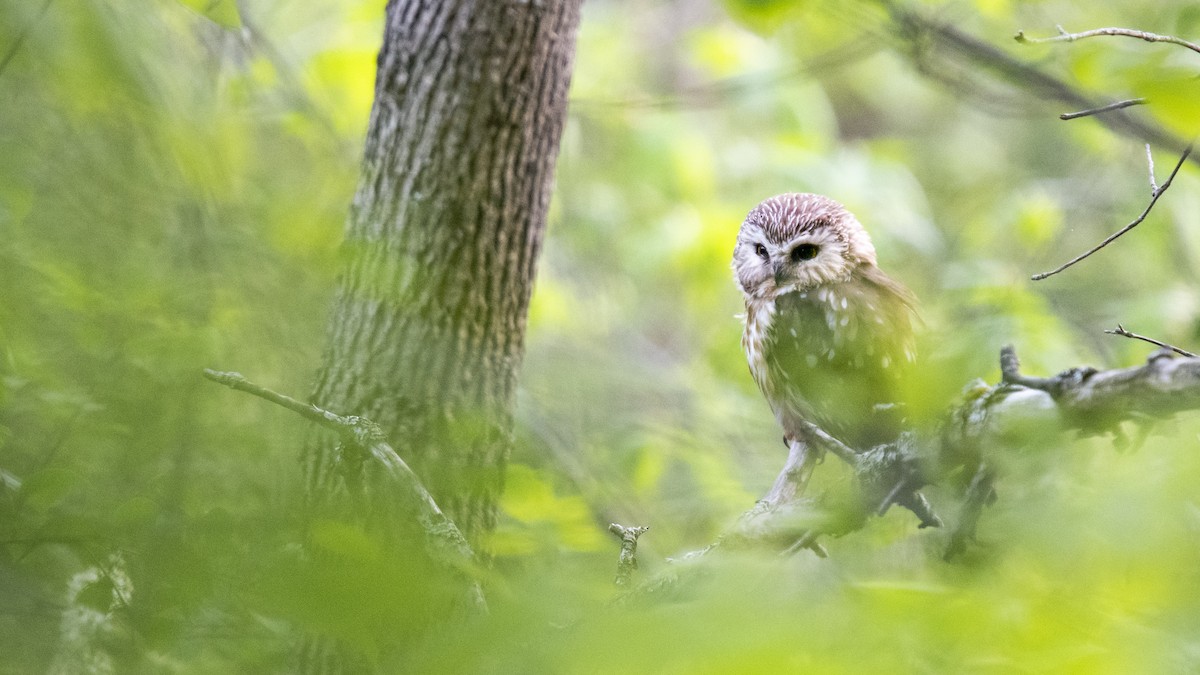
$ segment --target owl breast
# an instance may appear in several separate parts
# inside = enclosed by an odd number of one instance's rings
[[[863,449],[894,439],[901,429],[895,405],[901,369],[911,358],[911,308],[901,297],[889,295],[889,289],[863,281],[824,286],[806,291],[793,291],[768,299],[748,301],[743,342],[751,372],[788,436],[800,434],[799,421],[811,422],[856,448]]]

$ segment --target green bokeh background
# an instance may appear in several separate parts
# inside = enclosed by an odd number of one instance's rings
[[[288,412],[201,380],[202,367],[237,370],[270,387],[303,397],[316,369],[371,98],[383,2],[8,0],[0,3],[0,76],[0,672],[39,672],[71,662],[70,606],[109,614],[97,647],[114,672],[262,672],[283,669],[292,640],[308,631],[347,639],[388,672],[1182,672],[1200,663],[1200,459],[1194,415],[1159,424],[1138,450],[1117,452],[1111,438],[1056,438],[1003,456],[998,502],[984,513],[978,548],[954,565],[940,561],[945,533],[916,530],[911,514],[896,511],[828,544],[831,558],[742,554],[721,558],[668,598],[618,611],[608,608],[617,548],[607,522],[651,525],[640,550],[643,577],[662,572],[665,558],[707,545],[768,487],[784,456],[772,418],[745,370],[729,256],[740,219],[759,199],[788,190],[824,192],[844,202],[872,232],[884,267],[921,297],[925,375],[912,404],[934,418],[972,378],[998,379],[998,347],[1015,343],[1028,372],[1045,375],[1073,365],[1127,366],[1145,359],[1149,346],[1102,333],[1118,324],[1187,347],[1199,343],[1200,182],[1187,166],[1141,228],[1062,276],[1029,282],[1135,217],[1149,199],[1144,146],[1091,120],[1058,121],[1061,108],[895,25],[883,3],[763,0],[587,1],[550,225],[531,312],[514,450],[488,582],[492,616],[422,632],[425,572],[389,555],[347,523],[301,522],[298,448],[311,429]],[[1118,25],[1196,39],[1200,10],[1184,2],[973,1],[902,4],[1041,68],[1102,101],[1146,94],[1152,103],[1133,113],[1188,138],[1195,133],[1200,56],[1178,47],[1117,38],[1021,47],[1010,36]],[[354,576],[302,563],[299,540],[363,562]],[[844,489],[844,472],[828,464],[814,492]],[[1161,182],[1181,149],[1155,150]]]

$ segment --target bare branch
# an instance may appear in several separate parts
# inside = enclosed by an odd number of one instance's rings
[[[1174,44],[1191,50],[1200,53],[1200,44],[1193,43],[1177,37],[1157,34],[1133,29],[1115,27],[1101,28],[1075,33],[1069,33],[1058,25],[1059,35],[1046,38],[1034,38],[1026,36],[1023,31],[1018,31],[1013,38],[1018,42],[1032,44],[1055,42],[1072,42],[1082,39],[1101,36],[1121,36],[1134,38],[1150,42],[1161,42]]]
[[[955,24],[926,16],[902,7],[897,3],[890,3],[889,8],[901,34],[912,44],[914,57],[925,74],[952,84],[954,79],[936,68],[928,69],[925,57],[943,52],[952,55],[955,63],[963,61],[971,65],[973,72],[993,74],[995,79],[1025,93],[1024,99],[1055,101],[1079,110],[1097,107],[1100,103],[1067,83],[1050,75],[1034,65],[1014,57],[1008,52],[963,31]],[[1181,148],[1187,142],[1164,128],[1129,114],[1127,110],[1116,110],[1095,118],[1097,122],[1122,135],[1150,143],[1160,148]],[[1192,157],[1191,161],[1200,166],[1200,158]],[[973,75],[971,82],[979,81]]]
[[[1173,180],[1192,151],[1194,144],[1189,144],[1179,159],[1177,163],[1165,182],[1153,192],[1150,202],[1141,214],[1134,220],[1092,248],[1051,271],[1032,275],[1031,280],[1038,281],[1049,277],[1061,272],[1092,255],[1143,222],[1155,205],[1159,198],[1170,186]]]
[[[457,525],[446,516],[418,477],[386,440],[382,432],[375,423],[364,417],[340,415],[311,404],[307,404],[251,382],[239,373],[204,369],[203,374],[206,378],[237,390],[246,392],[281,406],[338,433],[344,445],[361,456],[374,459],[374,466],[383,469],[383,488],[388,492],[382,501],[417,520],[425,534],[427,550],[432,557],[445,563],[467,577],[469,602],[478,611],[486,611],[486,604],[480,585],[466,573],[474,564],[474,552]]]
[[[1176,358],[1164,350],[1151,354],[1145,364],[1124,369],[1102,370],[1086,367],[1066,370],[1051,378],[1022,378],[1025,387],[1049,393],[1059,413],[1062,426],[1087,432],[1112,431],[1117,423],[1126,420],[1168,416],[1175,413],[1200,408],[1200,358]]]
[[[1115,330],[1104,330],[1106,334],[1118,335],[1129,338],[1143,341],[1174,352],[1186,357],[1197,358],[1196,354],[1152,338],[1134,333],[1127,330],[1119,323]]]
[[[1059,115],[1060,119],[1066,121],[1122,109],[1133,106],[1145,104],[1148,100],[1143,97],[1118,101],[1113,103],[1098,107],[1071,113],[1065,113]]]
[[[615,523],[611,523],[608,530],[621,539],[621,547],[618,562],[617,573],[614,582],[616,586],[621,587],[629,585],[633,572],[638,566],[636,555],[637,545],[639,537],[648,530],[649,526],[632,526],[628,527]]]
[[[323,409],[315,405],[303,403],[291,397],[266,388],[251,382],[238,372],[224,372],[211,369],[203,369],[203,377],[236,390],[242,391],[264,399],[297,413],[309,420],[340,434],[352,429],[355,424],[352,418],[342,416]]]
[[[941,481],[955,475],[973,476],[964,496],[958,521],[953,527],[945,555],[948,560],[963,552],[973,537],[983,507],[995,499],[994,486],[998,478],[988,459],[991,452],[1036,438],[1053,439],[1058,432],[1075,429],[1086,434],[1110,433],[1122,440],[1122,421],[1144,422],[1200,407],[1200,359],[1173,357],[1169,352],[1157,351],[1142,366],[1104,371],[1086,367],[1068,369],[1049,379],[1021,375],[1015,350],[1007,345],[1001,352],[1002,383],[993,387],[975,387],[943,427],[939,448],[939,471],[932,478]]]
[[[1047,390],[1053,381],[1048,378],[1040,378],[1025,376],[1019,372],[1020,362],[1012,345],[1005,345],[1001,350],[1000,361],[1002,377],[1002,382],[1006,384],[1028,387],[1034,389]]]

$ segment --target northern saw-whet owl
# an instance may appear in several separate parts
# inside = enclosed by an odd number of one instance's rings
[[[907,289],[880,271],[870,237],[855,217],[836,201],[817,194],[791,193],[769,198],[752,209],[741,226],[733,256],[734,276],[744,295],[746,309],[743,344],[752,374],[771,406],[788,442],[807,436],[801,422],[811,423],[860,451],[896,439],[901,430],[897,389],[903,368],[913,360],[914,298]]]

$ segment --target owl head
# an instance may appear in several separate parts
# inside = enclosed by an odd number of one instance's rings
[[[786,292],[809,290],[820,286],[848,282],[859,266],[876,266],[876,253],[867,233],[855,217],[836,201],[820,195],[805,193],[787,193],[770,198],[760,203],[748,214],[739,231],[733,257],[735,279],[747,297],[770,298]]]

